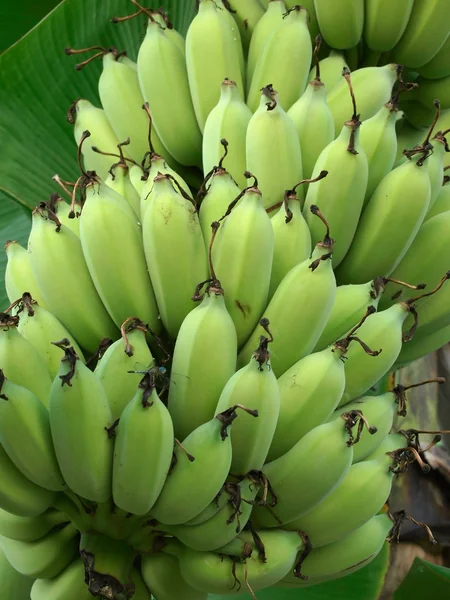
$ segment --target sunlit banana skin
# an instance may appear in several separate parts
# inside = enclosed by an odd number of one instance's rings
[[[83,254],[81,243],[78,237],[63,225],[59,226],[47,218],[48,210],[41,208],[34,210],[32,228],[28,242],[28,252],[33,272],[42,290],[47,307],[70,331],[80,345],[90,351],[94,351],[102,338],[107,337],[114,339],[118,337],[118,331],[111,320],[98,295],[89,273]],[[90,310],[85,310],[88,304]]]
[[[344,54],[345,53],[335,50],[331,50],[328,56],[319,61],[320,73],[320,77],[325,87],[326,96],[327,96],[342,79],[342,73],[344,68],[348,68]],[[316,76],[316,67],[313,67],[310,72],[309,77],[309,81],[312,81]]]
[[[247,53],[256,25],[265,13],[263,8],[258,0],[232,0],[229,4],[232,11],[232,15],[235,20],[240,32],[243,49],[245,53]]]
[[[149,589],[161,600],[171,600],[174,598],[182,598],[186,600],[206,600],[207,596],[207,592],[202,592],[195,589],[188,584],[183,578],[181,574],[178,559],[166,553],[155,553],[142,556],[141,572],[145,582]]]
[[[197,284],[207,279],[207,267],[206,252],[199,222],[194,205],[176,191],[168,177],[162,175],[155,178],[155,194],[147,209],[142,226],[145,256],[156,299],[162,322],[171,336],[175,338],[185,317],[195,306],[191,298]]]
[[[216,406],[223,388],[234,373],[236,366],[237,338],[234,323],[226,308],[222,289],[213,281],[204,294],[201,304],[188,314],[181,326],[177,339],[173,355],[171,382],[168,400],[168,407],[174,426],[176,437],[182,440],[197,427],[209,420],[215,415]]]
[[[314,4],[316,12],[319,27],[325,41],[330,46],[337,49],[342,49],[351,48],[358,44],[363,32],[364,20],[364,0],[344,0],[343,2],[330,4],[325,0],[314,0]]]
[[[129,175],[129,169],[127,165],[120,163],[110,168],[110,172],[105,181],[105,185],[106,185],[126,200],[134,212],[134,215],[130,213],[130,217],[140,219],[140,195],[134,186]],[[120,204],[126,209],[123,203]]]
[[[241,188],[246,187],[246,180],[244,174],[246,167],[245,148],[246,132],[248,124],[252,116],[252,112],[244,102],[235,82],[225,79],[221,85],[220,97],[218,103],[211,111],[207,117],[203,134],[202,154],[203,164],[203,172],[205,177],[214,167],[218,166],[223,153],[223,147],[220,141],[224,139],[228,142],[226,157],[220,163],[226,169]]]
[[[186,38],[186,64],[192,100],[199,128],[203,132],[207,117],[219,99],[221,82],[227,77],[236,83],[238,90],[243,98],[244,92],[243,74],[241,70],[240,51],[232,27],[222,9],[212,0],[200,0],[198,13],[189,26]]]
[[[364,26],[364,42],[371,50],[379,52],[386,52],[392,49],[400,40],[407,26],[415,0],[403,0],[393,3],[388,0],[367,0],[365,3]]]
[[[112,487],[114,502],[119,508],[133,514],[143,515],[149,512],[156,501],[163,486],[169,470],[173,451],[173,425],[168,410],[159,398],[154,388],[154,381],[150,373],[143,378],[135,395],[122,413],[116,430],[112,479]],[[142,456],[152,457],[151,465],[141,459]]]
[[[260,101],[260,90],[269,83],[277,90],[279,101],[284,110],[288,110],[304,91],[309,73],[312,55],[311,48],[311,42],[307,22],[307,11],[300,5],[296,5],[283,15],[280,26],[275,28],[268,37],[261,53],[256,62],[247,96],[247,104],[253,112],[257,109]],[[284,65],[283,69],[279,69],[281,60]]]
[[[5,249],[8,260],[5,271],[5,287],[8,298],[11,303],[21,297],[24,292],[28,292],[38,301],[41,306],[46,307],[45,301],[42,293],[38,285],[32,270],[27,250],[16,241],[11,240],[6,242]]]
[[[182,164],[191,165],[201,164],[201,135],[197,124],[189,90],[188,78],[184,54],[180,50],[156,21],[149,20],[145,38],[139,49],[137,64],[140,85],[144,99],[148,102],[154,128],[164,145],[173,157]],[[170,109],[171,103],[176,101],[178,108]]]
[[[247,170],[257,178],[259,187],[262,193],[265,209],[283,201],[285,191],[289,190],[303,178],[301,153],[300,144],[295,126],[292,120],[283,109],[278,101],[277,92],[270,86],[263,88],[259,106],[248,124],[246,142],[246,160]]]

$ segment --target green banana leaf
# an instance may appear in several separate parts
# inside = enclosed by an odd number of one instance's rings
[[[10,237],[25,243],[30,225],[29,217],[31,209],[58,189],[52,180],[53,174],[58,174],[64,179],[73,180],[77,175],[76,148],[71,125],[66,121],[66,111],[75,98],[84,97],[98,105],[97,83],[101,68],[101,60],[82,71],[75,71],[76,57],[65,56],[64,47],[80,48],[96,45],[113,46],[127,50],[131,58],[135,59],[139,44],[145,32],[146,20],[143,16],[115,25],[110,22],[111,17],[132,14],[137,8],[128,0],[64,0],[41,22],[24,37],[0,56],[0,242],[1,248]],[[177,30],[185,32],[195,10],[195,2],[191,0],[159,0],[155,5],[164,7]],[[5,256],[2,252],[0,262],[0,309],[7,307],[4,279]],[[19,12],[23,7],[20,1],[15,7]],[[9,3],[8,21],[13,10]],[[20,206],[27,208],[28,216]]]
[[[432,592],[433,597],[443,599],[448,597],[448,592],[450,584],[450,569],[416,558],[403,582],[394,594],[393,600],[411,600],[414,598],[428,598]]]

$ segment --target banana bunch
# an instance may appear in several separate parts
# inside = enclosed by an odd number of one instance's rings
[[[111,18],[115,24],[144,16],[147,30],[133,61],[122,51],[106,46],[65,50],[68,56],[93,53],[76,67],[82,69],[98,58],[104,63],[97,86],[101,107],[81,98],[70,107],[80,175],[74,182],[52,177],[64,199],[54,192],[35,208],[27,245],[7,241],[5,285],[9,301],[0,316],[0,572],[12,600],[87,600],[92,597],[146,600],[206,600],[208,594],[254,593],[270,586],[298,588],[342,577],[367,565],[380,551],[398,521],[384,509],[394,478],[415,461],[427,471],[417,432],[393,430],[394,418],[407,415],[407,388],[397,383],[370,391],[395,370],[450,341],[450,264],[446,245],[450,232],[450,192],[447,136],[450,130],[449,29],[444,0],[306,1],[301,7],[290,0],[201,0],[185,39],[162,12],[133,1],[135,13]],[[437,378],[408,387],[443,382]],[[420,130],[409,123],[414,113]]]

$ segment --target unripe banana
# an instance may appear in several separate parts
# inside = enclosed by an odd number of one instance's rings
[[[218,14],[221,16],[227,21],[232,32],[234,45],[237,47],[238,59],[243,82],[243,90],[245,90],[245,61],[244,50],[239,27],[229,9],[230,5],[229,0],[214,0],[216,5],[219,10],[223,10]]]
[[[186,524],[169,527],[168,532],[172,534],[185,545],[195,550],[206,551],[214,550],[231,542],[247,523],[250,517],[255,498],[261,483],[254,474],[250,474],[237,484],[225,484],[226,492],[229,499],[226,505],[222,508],[209,520],[194,526]]]
[[[115,438],[112,485],[114,503],[124,511],[138,515],[143,515],[150,511],[161,491],[168,473],[172,457],[174,439],[173,434],[173,427],[169,412],[156,393],[153,374],[149,371],[140,382],[137,392],[121,414]],[[141,460],[143,456],[152,457],[151,463]]]
[[[37,579],[34,583],[31,590],[31,600],[43,600],[64,598],[64,600],[91,600],[92,596],[85,582],[85,571],[83,563],[78,556],[69,564],[55,577],[51,579]]]
[[[274,234],[270,219],[264,209],[261,193],[256,180],[254,185],[243,190],[241,201],[229,212],[218,230],[212,246],[211,254],[214,271],[211,275],[219,280],[225,292],[225,304],[236,328],[238,348],[243,345],[255,327],[267,301],[271,274],[274,243]]]
[[[426,221],[437,215],[450,210],[450,185],[447,185],[449,180],[447,175],[444,178],[444,182],[439,191],[435,201],[427,213],[425,220]]]
[[[271,223],[274,231],[274,247],[272,267],[269,290],[269,298],[270,300],[283,279],[291,269],[305,260],[311,255],[311,237],[309,229],[303,216],[301,211],[300,200],[297,195],[296,190],[297,185],[294,188],[285,192],[285,197],[283,203],[271,219]]]
[[[0,579],[2,583],[2,592],[8,600],[27,600],[30,596],[31,588],[33,584],[33,580],[17,572],[11,565],[4,555],[3,551],[0,551]]]
[[[334,303],[336,285],[331,263],[333,244],[328,231],[322,243],[317,244],[312,256],[289,271],[280,284],[263,314],[264,318],[268,319],[274,339],[271,346],[271,366],[278,378],[298,360],[311,352],[318,340]],[[259,329],[257,326],[238,355],[238,366],[242,368],[248,361],[259,340]]]
[[[221,509],[225,507],[228,502],[231,493],[234,493],[234,487],[232,486],[233,490],[229,487],[226,481],[214,499],[204,510],[191,520],[187,521],[184,525],[189,526],[199,525],[213,518]]]
[[[290,107],[288,114],[294,122],[300,141],[303,175],[306,179],[311,177],[317,160],[323,150],[334,140],[335,134],[334,120],[326,100],[326,88],[320,77],[320,62],[318,62],[317,53],[320,46],[320,38],[316,45],[315,53],[316,65],[316,76],[307,86],[305,91],[295,103]]]
[[[166,14],[162,8],[155,11],[151,11],[152,17],[163,27],[166,34],[175,45],[179,48],[183,55],[185,55],[185,39],[181,33],[174,29],[173,24],[169,20]]]
[[[442,109],[446,109],[450,108],[450,94],[449,90],[450,84],[450,75],[439,79],[429,80],[419,77],[417,80],[418,88],[414,94],[414,99],[421,103],[424,107],[428,108],[433,105],[434,100],[438,98]]]
[[[67,328],[83,348],[93,352],[104,337],[117,338],[117,330],[101,302],[90,276],[83,255],[81,243],[75,234],[63,225],[52,222],[53,213],[45,205],[41,205],[33,211],[32,227],[28,243],[28,252],[33,272],[45,298],[47,307]]]
[[[359,322],[366,312],[368,307],[372,307],[377,308],[384,289],[385,283],[384,278],[378,277],[373,280],[364,284],[355,284],[341,285],[336,288],[336,295],[332,310],[324,329],[313,351],[320,351],[330,345],[335,341],[342,338],[347,332]]]
[[[226,169],[241,188],[245,188],[246,182],[244,174],[246,162],[245,145],[247,127],[252,116],[252,112],[245,103],[235,83],[227,78],[222,82],[219,101],[206,118],[203,136],[202,156],[203,162],[203,171],[205,178],[212,169],[220,164]],[[223,139],[228,142],[226,155],[222,159],[223,149]]]
[[[139,372],[153,367],[154,361],[146,340],[146,333],[148,329],[138,319],[132,318],[124,322],[121,329],[122,338],[110,345],[101,357],[95,369],[95,374],[102,384],[108,398],[113,422],[118,419],[135,394],[142,376]]]
[[[141,564],[141,573],[147,586],[152,592],[158,600],[171,600],[178,598],[185,600],[207,600],[207,592],[200,592],[189,585],[183,578],[181,574],[178,559],[165,553],[143,554]]]
[[[168,541],[164,551],[178,557],[182,577],[187,581],[189,585],[205,592],[220,594],[238,594],[243,584],[253,591],[274,585],[294,568],[298,552],[304,550],[304,542],[298,532],[274,531],[261,531],[257,533],[265,550],[265,561],[258,557],[250,556],[243,561],[229,556],[223,556],[217,553],[196,551],[185,547],[175,541]]]
[[[59,375],[55,379],[50,390],[49,405],[50,425],[56,454],[62,474],[70,489],[84,498],[98,502],[105,502],[111,497],[111,472],[113,453],[113,442],[110,438],[110,428],[112,424],[112,418],[106,394],[99,380],[78,358],[71,347],[65,347],[61,342],[61,347],[65,354],[62,360]]]
[[[239,92],[244,97],[244,84],[241,63],[242,48],[240,42],[236,37],[231,25],[223,11],[213,0],[200,0],[198,13],[191,22],[186,37],[186,63],[192,100],[199,128],[203,132],[207,118],[219,99],[221,82],[227,77],[236,83]]]
[[[309,188],[306,196],[303,213],[311,231],[312,244],[317,244],[321,238],[322,230],[321,223],[316,219],[310,209],[313,205],[318,206],[326,217],[337,243],[332,258],[333,268],[337,267],[346,255],[354,237],[358,224],[362,208],[368,180],[368,165],[366,156],[359,143],[359,128],[360,124],[355,105],[352,118],[345,122],[338,137],[324,148],[316,161],[312,175],[314,179],[324,170],[328,171],[328,176]],[[351,89],[349,75],[345,74],[349,84]]]
[[[20,243],[14,240],[8,240],[5,245],[5,249],[7,256],[7,263],[5,271],[5,287],[8,298],[11,303],[15,302],[26,291],[30,293],[42,307],[46,307],[45,301],[32,270],[29,257],[26,249],[21,246]]]
[[[450,34],[444,43],[430,61],[418,69],[419,73],[425,78],[430,79],[438,79],[450,75],[450,65],[449,61],[450,55]]]
[[[320,73],[320,77],[325,87],[325,92],[327,96],[341,80],[344,68],[348,68],[345,57],[343,53],[333,49],[330,52],[329,56],[319,61]],[[313,67],[310,72],[309,77],[309,81],[312,81],[316,76],[316,67]]]
[[[60,222],[70,229],[79,237],[79,219],[77,218],[72,218],[75,211],[75,217],[79,216],[81,213],[81,206],[76,198],[72,208],[72,203],[70,204],[66,202],[60,197],[56,193],[52,193],[48,203],[49,207],[57,216]],[[61,185],[65,185],[58,176],[54,176],[53,180],[60,182]]]
[[[218,493],[226,479],[231,465],[232,453],[231,439],[227,430],[237,415],[235,406],[200,426],[196,429],[183,441],[182,446],[176,446],[174,454],[175,458],[174,466],[167,478],[161,493],[156,503],[151,510],[151,515],[164,524],[173,525],[184,523],[193,518],[206,508]],[[207,472],[209,477],[204,478]]]
[[[89,130],[91,137],[88,144],[83,144],[82,147],[83,162],[85,170],[94,171],[103,181],[107,176],[108,172],[114,160],[109,156],[100,154],[92,150],[92,146],[101,148],[103,152],[110,153],[115,153],[117,149],[117,145],[120,141],[114,132],[110,123],[107,118],[103,109],[98,108],[93,105],[87,99],[79,99],[70,108],[68,114],[68,119],[70,123],[74,123],[74,135],[77,145],[80,145],[84,132]]]
[[[119,202],[115,202],[115,196],[109,192],[107,187],[97,181],[91,181],[86,188],[86,197],[81,217],[80,229],[82,249],[92,280],[103,303],[118,328],[129,316],[134,315],[149,325],[156,333],[161,328],[156,302],[147,268],[142,241],[142,233],[137,220],[132,220]],[[114,278],[110,277],[112,273],[116,274]],[[119,252],[114,250],[120,248]]]
[[[147,182],[146,173],[140,165],[132,165],[129,171],[129,175],[131,183],[138,194],[140,199],[142,194],[142,193],[146,180]],[[140,214],[140,209],[138,213]]]
[[[391,91],[397,76],[397,65],[393,64],[389,64],[381,67],[366,67],[358,69],[352,72],[352,84],[358,106],[360,120],[364,121],[374,116],[383,105],[388,102],[391,96]],[[327,103],[333,115],[335,126],[337,131],[342,127],[342,123],[347,119],[352,110],[352,106],[346,82],[342,79],[327,95]]]
[[[190,297],[198,282],[207,280],[207,263],[205,247],[197,214],[193,204],[174,189],[169,176],[159,174],[154,181],[154,195],[146,211],[142,226],[145,256],[162,322],[171,336],[175,339],[185,317],[195,307]]]
[[[388,276],[393,272],[404,256],[412,243],[423,221],[429,206],[430,196],[430,182],[427,170],[427,166],[423,164],[424,152],[413,157],[406,163],[401,165],[388,173],[379,184],[367,205],[359,222],[350,250],[336,272],[336,277],[340,283],[363,283],[380,274]],[[385,247],[389,247],[389,253],[379,251]]]
[[[0,544],[7,559],[16,570],[24,575],[37,579],[47,579],[55,577],[74,559],[78,552],[77,529],[69,523],[55,528],[42,538],[31,542],[24,542],[0,536]]]
[[[420,322],[418,327],[418,331],[422,335],[427,335],[436,333],[441,329],[450,325],[450,315],[448,309],[450,294],[450,286],[444,285],[443,289],[434,296],[427,298],[424,302],[420,304]],[[435,290],[440,289],[442,282],[450,277],[450,273],[448,271]],[[405,322],[405,328],[411,327],[412,318]]]
[[[404,345],[393,368],[394,371],[405,366],[411,362],[429,354],[445,346],[450,340],[450,324],[447,326],[427,334],[427,333],[422,334],[419,330],[409,344]]]
[[[22,300],[19,304],[20,312],[18,330],[23,337],[32,344],[45,361],[48,371],[52,379],[55,377],[59,369],[60,361],[60,351],[50,342],[60,340],[64,338],[68,339],[75,350],[80,359],[84,362],[84,358],[82,352],[69,332],[55,316],[50,312],[36,303],[29,294],[23,294]]]
[[[448,35],[448,8],[447,3],[440,0],[431,0],[428,2],[414,2],[411,14],[405,31],[401,39],[392,51],[392,55],[398,63],[406,65],[410,68],[417,68],[422,66],[432,59],[439,50],[445,41]]]
[[[240,195],[241,191],[230,174],[222,167],[218,166],[213,172],[208,182],[208,186],[206,190],[200,206],[199,218],[206,250],[208,251],[210,245],[212,234],[211,224],[219,220],[226,212],[230,204]]]
[[[421,144],[427,133],[427,128],[422,128],[418,129],[412,126],[404,115],[396,124],[397,137],[397,151],[394,164],[394,168],[398,167],[401,163],[407,162],[408,158],[404,155],[404,150],[408,148],[412,148],[420,144]]]
[[[331,3],[326,0],[314,0],[314,5],[320,30],[326,43],[332,48],[341,49],[351,48],[357,45],[361,38],[363,32],[364,22],[364,0],[342,0],[338,3]]]
[[[11,460],[2,446],[0,444],[0,475],[3,483],[0,489],[0,507],[5,510],[16,515],[27,517],[34,517],[43,513],[50,507],[54,500],[55,493],[40,487],[33,483],[20,472]]]
[[[361,462],[377,460],[384,459],[388,452],[393,452],[404,447],[405,445],[405,436],[400,433],[389,433],[383,440],[379,446],[370,454],[364,458]]]
[[[6,379],[2,370],[0,369],[0,430],[0,442],[17,468],[32,482],[51,491],[61,491],[66,487],[57,462],[51,435],[48,410],[32,392]]]
[[[172,156],[181,164],[192,165],[199,165],[201,161],[201,135],[196,120],[189,89],[188,77],[184,55],[163,28],[154,20],[149,20],[145,38],[139,49],[137,64],[140,85],[145,101],[149,103],[149,107],[155,130],[164,145]]]
[[[234,323],[225,306],[224,293],[218,281],[210,281],[202,297],[198,292],[194,297],[202,300],[200,305],[188,314],[182,324],[178,334],[173,355],[171,378],[168,400],[168,405],[177,438],[183,439],[195,429],[213,417],[222,390],[236,369],[237,338]],[[229,407],[225,405],[222,410]],[[232,404],[242,403],[237,401]]]
[[[285,3],[281,0],[269,0],[266,11],[256,25],[251,37],[248,51],[246,76],[247,82],[247,91],[249,90],[257,62],[263,51],[265,45],[267,41],[276,28],[282,24],[283,20],[283,16],[287,11]]]
[[[432,152],[428,160],[428,171],[430,179],[430,184],[431,190],[429,207],[431,208],[436,200],[441,189],[444,176],[444,166],[445,152],[450,150],[447,144],[447,140],[442,132],[438,132],[432,139]]]
[[[278,92],[280,105],[286,111],[292,106],[304,91],[308,78],[312,56],[311,43],[307,22],[308,14],[306,10],[299,5],[295,5],[284,14],[280,25],[276,27],[268,38],[256,63],[247,97],[247,103],[252,112],[256,111],[260,102],[261,89],[270,82]]]
[[[353,457],[353,436],[348,432],[356,423],[354,416],[349,413],[343,413],[342,416],[329,423],[323,424],[313,429],[302,438],[285,454],[264,466],[262,471],[269,481],[274,498],[271,506],[254,506],[252,521],[259,527],[277,527],[292,520],[309,511],[332,491],[350,469]]]
[[[251,471],[260,471],[265,461],[273,438],[280,408],[280,397],[278,383],[270,365],[270,353],[267,346],[272,340],[267,322],[262,324],[269,337],[261,336],[261,341],[258,347],[254,352],[248,364],[233,375],[224,387],[219,399],[216,410],[216,416],[232,406],[242,404],[251,398],[252,408],[258,411],[258,419],[254,420],[252,416],[248,414],[241,415],[240,419],[234,424],[232,432],[232,451],[231,472],[235,475],[244,475]]]
[[[31,343],[26,340],[18,331],[18,317],[14,317],[5,313],[0,313],[0,364],[5,376],[14,383],[18,385],[26,388],[35,394],[44,406],[48,406],[48,396],[52,382],[44,360]]]
[[[247,54],[253,33],[257,24],[265,13],[265,11],[258,0],[230,0],[229,4],[233,17],[239,29],[244,53]]]
[[[380,511],[388,498],[390,493],[394,474],[389,467],[393,465],[391,456],[384,455],[377,460],[366,461],[358,464],[353,464],[347,474],[336,488],[321,502],[310,511],[297,519],[283,526],[286,530],[306,531],[314,549],[337,541],[348,535],[354,530],[362,526]]]
[[[126,161],[121,161],[111,167],[110,172],[104,183],[109,188],[116,192],[120,196],[125,199],[132,209],[134,214],[129,211],[131,218],[140,219],[140,195],[131,181],[129,174],[129,169],[125,162]],[[126,210],[127,207],[121,201],[121,206]],[[116,200],[119,201],[119,200],[116,195]]]
[[[43,537],[52,529],[57,526],[68,522],[68,517],[63,513],[57,510],[51,509],[38,516],[29,517],[17,516],[0,508],[0,535],[12,539],[23,541],[34,541]]]
[[[248,171],[257,177],[264,201],[264,205],[266,209],[282,201],[286,190],[290,190],[298,182],[303,178],[302,171],[302,162],[300,144],[294,123],[283,109],[278,101],[278,94],[270,85],[263,88],[259,107],[252,117],[247,128],[246,145],[246,162]]]
[[[399,0],[393,3],[388,0],[366,0],[365,4],[364,27],[364,42],[370,50],[378,52],[386,52],[392,49],[400,40],[408,24],[413,6],[415,0]]]

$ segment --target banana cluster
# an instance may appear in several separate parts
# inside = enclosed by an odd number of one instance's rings
[[[53,177],[70,203],[55,194],[35,208],[27,247],[8,241],[5,284],[10,304],[0,317],[0,569],[7,582],[22,574],[32,600],[112,599],[205,600],[208,594],[234,594],[271,587],[303,587],[342,577],[365,566],[379,553],[396,520],[385,507],[394,477],[415,460],[426,470],[416,432],[392,432],[394,417],[406,415],[406,387],[396,384],[371,390],[391,372],[450,341],[450,264],[446,245],[450,232],[450,185],[445,174],[449,115],[435,99],[432,124],[413,138],[407,136],[400,100],[422,90],[397,63],[420,70],[420,78],[436,72],[450,27],[441,14],[445,2],[305,2],[306,8],[286,2],[202,0],[184,40],[161,11],[146,9],[133,0],[137,13],[112,19],[117,23],[143,14],[149,23],[135,63],[114,48],[100,48],[77,68],[100,56],[104,63],[98,86],[102,109],[81,98],[70,109],[81,175],[75,183]],[[318,29],[332,51],[324,53]],[[359,45],[363,44],[363,66],[358,67]],[[28,598],[20,591],[9,600]],[[425,90],[422,101],[433,109]],[[67,49],[74,56],[87,50]]]

